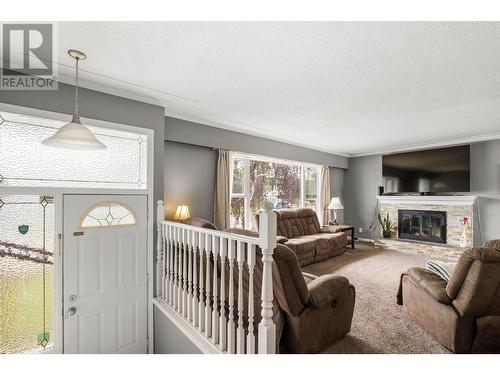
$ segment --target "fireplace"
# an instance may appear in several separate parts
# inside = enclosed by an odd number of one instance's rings
[[[407,239],[428,242],[441,243],[445,244],[447,241],[446,211],[400,210],[398,211],[398,237],[401,239]]]

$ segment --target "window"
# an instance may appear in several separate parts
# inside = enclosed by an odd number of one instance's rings
[[[70,187],[128,189],[147,189],[147,151],[148,137],[143,134],[99,127],[87,126],[107,146],[106,150],[73,152],[75,151],[45,147],[40,142],[66,123],[62,121],[51,120],[7,112],[0,112],[0,185],[19,186]]]
[[[54,206],[52,197],[33,195],[1,195],[0,201],[0,353],[17,353],[42,351],[53,347],[54,331],[53,259],[54,245]]]
[[[124,204],[117,202],[102,202],[87,210],[83,216],[81,222],[81,229],[90,228],[94,228],[123,226],[134,225],[137,223],[136,217],[132,210]]]
[[[253,228],[252,215],[258,212],[262,207],[265,201],[272,201],[274,208],[286,208],[309,207],[315,210],[319,207],[319,200],[318,189],[320,170],[320,166],[309,164],[261,157],[237,153],[232,153],[232,184],[230,214],[230,222],[232,227]]]

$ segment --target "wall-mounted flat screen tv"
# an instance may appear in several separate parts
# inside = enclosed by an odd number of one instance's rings
[[[460,146],[393,154],[383,155],[383,169],[384,193],[449,193],[470,192],[470,145]]]

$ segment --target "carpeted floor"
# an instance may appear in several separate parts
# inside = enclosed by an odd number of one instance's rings
[[[303,272],[308,272],[318,276],[329,273],[346,276],[356,288],[356,299],[351,332],[344,338],[331,345],[322,353],[450,353],[442,346],[415,323],[411,319],[400,305],[396,304],[396,295],[399,283],[400,274],[412,266],[424,266],[426,258],[424,255],[410,254],[393,251],[375,249],[372,245],[364,243],[356,243],[356,249],[349,249],[345,254],[303,268]]]

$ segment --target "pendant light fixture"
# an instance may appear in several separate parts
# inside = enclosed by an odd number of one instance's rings
[[[79,75],[79,60],[86,60],[86,55],[82,52],[75,50],[69,50],[68,54],[76,60],[75,89],[75,104],[73,117],[71,122],[58,129],[54,135],[42,141],[42,144],[47,146],[66,149],[85,150],[99,150],[106,149],[106,145],[99,141],[85,125],[81,124],[79,113],[78,103]]]

